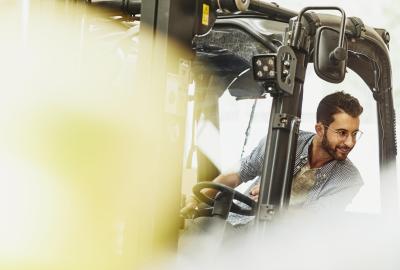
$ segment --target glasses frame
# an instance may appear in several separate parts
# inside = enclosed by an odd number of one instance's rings
[[[348,138],[350,134],[352,138],[355,142],[359,141],[364,133],[360,130],[355,131],[352,133],[345,129],[335,129],[328,127],[330,126],[322,125],[329,130],[330,130],[336,134],[339,140],[344,141],[346,141]],[[346,132],[346,135],[341,135],[340,132]],[[356,133],[355,134],[355,135],[352,134]]]

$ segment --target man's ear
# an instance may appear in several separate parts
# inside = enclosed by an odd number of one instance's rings
[[[317,135],[318,135],[321,139],[324,135],[325,130],[323,124],[320,122],[318,122],[315,126],[315,130]]]

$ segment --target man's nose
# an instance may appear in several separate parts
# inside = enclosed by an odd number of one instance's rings
[[[350,147],[350,148],[354,146],[356,142],[356,138],[354,137],[350,134],[349,134],[346,139],[344,143],[345,143],[346,146]]]

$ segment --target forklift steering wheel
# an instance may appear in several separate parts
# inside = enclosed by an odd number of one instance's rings
[[[232,201],[230,212],[236,213],[241,215],[250,216],[254,215],[255,207],[256,203],[253,199],[227,186],[220,184],[212,182],[200,182],[195,185],[192,190],[196,197],[202,202],[210,206],[214,206],[215,199],[207,196],[200,191],[207,188],[219,191],[223,194],[223,193],[227,192],[233,194],[233,199],[243,203],[251,209],[244,208]]]

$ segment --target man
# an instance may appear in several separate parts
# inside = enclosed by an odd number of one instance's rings
[[[300,131],[297,143],[296,157],[290,202],[290,206],[297,207],[309,207],[328,208],[338,210],[344,210],[346,206],[354,197],[363,183],[359,171],[347,157],[362,134],[359,128],[360,121],[359,117],[363,110],[358,100],[350,95],[343,92],[336,92],[323,98],[318,105],[315,129],[315,133]],[[212,181],[232,187],[236,187],[241,183],[255,178],[261,175],[265,148],[266,138],[264,138],[248,157],[242,160],[239,172],[220,175]],[[250,190],[250,196],[257,200],[259,192],[259,183]],[[197,206],[196,200],[190,200],[185,208],[192,208]],[[205,190],[207,196],[215,196],[216,190]]]

